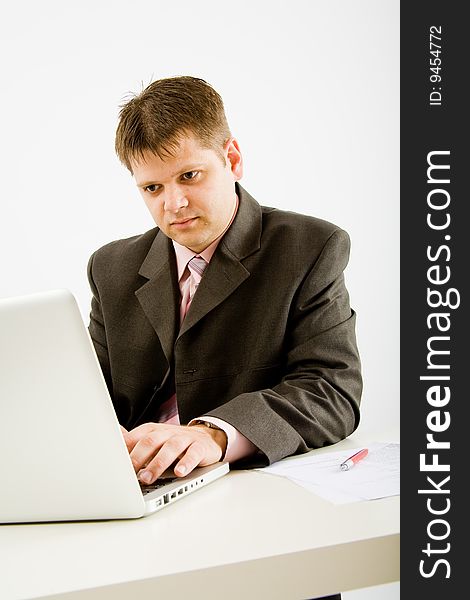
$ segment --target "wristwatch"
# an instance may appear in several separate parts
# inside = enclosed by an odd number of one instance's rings
[[[216,429],[221,430],[221,428],[212,423],[213,422],[202,420],[204,419],[194,419],[190,424],[190,426],[195,425],[203,425],[212,429]]]
[[[223,460],[225,456],[227,448],[228,440],[227,434],[224,430],[213,423],[209,421],[206,421],[202,419],[195,419],[188,425],[190,426],[199,425],[203,425],[211,429],[213,429],[221,431],[225,434],[226,444],[225,442],[225,447],[222,451],[222,456],[220,460]]]

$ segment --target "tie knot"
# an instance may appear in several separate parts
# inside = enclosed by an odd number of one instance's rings
[[[188,263],[188,267],[191,271],[196,273],[201,277],[207,265],[207,262],[201,257],[197,255],[196,254]]]

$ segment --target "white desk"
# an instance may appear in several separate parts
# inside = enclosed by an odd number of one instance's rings
[[[56,594],[55,599],[98,600],[122,600],[156,598],[220,600],[244,599],[295,600],[397,581],[399,577],[399,497],[341,505],[334,505],[314,495],[286,479],[253,471],[234,471],[221,479],[151,516],[136,520],[56,524],[0,525],[0,599],[5,600],[20,600],[45,597]],[[361,445],[368,441],[392,441],[398,439],[384,436],[365,439],[363,435],[355,434],[339,444],[316,452],[332,451]]]

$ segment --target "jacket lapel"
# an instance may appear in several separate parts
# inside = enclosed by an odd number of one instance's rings
[[[150,280],[137,290],[135,294],[140,303],[142,308],[159,338],[163,350],[170,365],[172,359],[173,349],[179,323],[179,308],[180,294],[177,281],[176,262],[170,239],[159,230],[154,241],[139,271],[140,275]]]
[[[240,261],[260,248],[261,227],[261,206],[237,183],[236,188],[240,201],[236,216],[231,226],[220,242],[205,272],[180,330],[178,338],[183,335],[212,310],[230,296],[251,274]]]

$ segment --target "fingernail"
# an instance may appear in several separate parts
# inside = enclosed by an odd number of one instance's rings
[[[188,469],[184,466],[179,466],[177,470],[178,470],[178,471],[181,475],[185,475],[187,470]]]
[[[150,483],[152,478],[152,474],[148,471],[144,471],[139,474],[139,479],[144,483]]]

